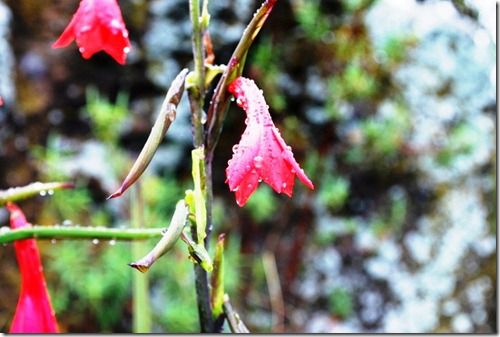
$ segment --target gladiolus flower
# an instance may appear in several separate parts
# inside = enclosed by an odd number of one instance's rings
[[[109,54],[120,64],[125,64],[126,58],[130,50],[130,42],[128,36],[129,35],[122,18],[121,12],[116,0],[81,0],[79,7],[69,24],[56,42],[51,46],[54,48],[59,48],[68,46],[75,39],[80,52],[85,59],[89,59],[95,53],[102,50]]]
[[[11,324],[10,333],[58,333],[58,327],[54,312],[52,307],[43,272],[40,255],[35,239],[16,240],[14,244],[17,259],[21,274],[21,290],[14,318]],[[12,203],[8,203],[7,207],[10,213],[10,224],[12,229],[20,228],[30,226],[20,208]]]
[[[244,109],[247,115],[245,122],[247,126],[238,145],[233,146],[233,157],[229,162],[226,170],[227,182],[231,191],[235,192],[237,204],[243,206],[262,180],[269,185],[278,193],[283,193],[291,197],[296,175],[309,189],[314,189],[314,185],[297,163],[289,146],[287,146],[273,122],[269,113],[269,108],[266,103],[262,92],[251,79],[239,77],[228,86],[228,90],[235,96],[237,105]]]

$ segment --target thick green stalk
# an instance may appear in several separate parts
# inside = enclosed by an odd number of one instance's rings
[[[192,114],[193,127],[194,147],[198,148],[204,145],[203,109],[205,93],[204,49],[202,43],[202,27],[200,21],[200,5],[198,0],[189,0],[190,12],[190,17],[192,25],[192,39],[194,63],[195,67],[194,72],[195,80],[196,85],[189,90],[189,97]],[[194,264],[195,278],[195,285],[197,297],[197,302],[201,332],[213,332],[213,322],[210,303],[210,293],[207,272],[198,264]],[[192,226],[191,232],[195,242],[198,242],[196,226]],[[212,201],[207,200],[207,210],[210,209],[209,203]],[[208,240],[208,232],[205,241],[205,247]],[[208,214],[206,218],[211,218]]]
[[[73,226],[69,227],[57,226],[34,226],[11,230],[7,227],[0,227],[0,244],[4,244],[19,240],[30,238],[43,239],[86,239],[91,240],[95,239],[102,240],[123,240],[127,241],[148,239],[153,238],[160,238],[162,235],[163,228],[131,229],[125,229],[101,227],[89,227]]]
[[[149,274],[145,273],[141,273],[133,272],[133,333],[151,333],[151,311],[149,297]],[[144,204],[142,196],[142,185],[140,182],[136,184],[133,196],[130,198],[131,202],[131,222],[133,228],[144,228],[144,213],[143,215]],[[132,242],[132,253],[134,261],[140,259],[143,255],[147,253],[147,248],[143,242]]]

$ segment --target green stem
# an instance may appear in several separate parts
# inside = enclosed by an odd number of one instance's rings
[[[151,333],[151,311],[149,297],[149,273],[139,273],[135,272],[133,275],[133,333]],[[144,208],[144,201],[142,197],[142,185],[139,180],[135,187],[133,196],[130,198],[131,204],[131,219],[132,227],[137,229],[144,228],[144,216],[143,212]],[[133,260],[135,261],[139,259],[147,253],[147,248],[143,242],[132,242],[132,250]]]
[[[89,239],[112,240],[123,240],[127,241],[148,239],[153,238],[158,238],[162,236],[163,228],[131,229],[125,229],[101,227],[86,227],[74,226],[70,227],[54,226],[34,226],[11,230],[4,226],[0,232],[0,244],[4,244],[19,240],[30,238],[43,239]]]
[[[202,38],[203,32],[200,23],[200,8],[198,0],[190,0],[190,17],[192,25],[192,45],[194,61],[194,72],[196,80],[196,86],[189,91],[190,103],[193,117],[194,135],[194,144],[195,148],[202,146],[204,142],[204,134],[202,118],[205,95],[205,71],[204,62],[205,54],[202,42]]]
[[[194,147],[198,148],[204,145],[204,130],[202,118],[205,93],[204,49],[202,43],[203,32],[200,22],[200,7],[199,0],[189,0],[190,12],[190,17],[192,25],[192,39],[194,63],[195,67],[194,72],[196,80],[196,86],[189,90],[189,95],[194,132]],[[195,284],[200,325],[201,332],[213,332],[213,322],[210,303],[210,293],[207,272],[198,264],[194,264],[195,280]],[[192,226],[191,232],[195,242],[198,242],[196,226]],[[205,248],[209,238],[208,233],[205,239]],[[211,208],[207,199],[207,211]],[[207,214],[207,219],[211,216]]]

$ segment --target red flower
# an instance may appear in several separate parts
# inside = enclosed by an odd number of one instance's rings
[[[125,64],[127,54],[130,50],[130,42],[128,38],[128,32],[123,21],[120,9],[116,0],[81,0],[79,7],[69,24],[56,42],[51,46],[54,48],[66,47],[75,39],[83,58],[87,59],[97,52],[102,50],[109,54],[120,64]]]
[[[21,274],[21,291],[14,318],[10,328],[10,333],[58,333],[58,327],[54,312],[52,308],[43,272],[39,251],[35,239],[16,240],[14,244],[17,259]],[[12,203],[8,203],[7,207],[10,212],[10,224],[12,229],[20,228],[30,226],[20,208]]]
[[[227,180],[231,191],[235,192],[237,204],[243,206],[262,180],[269,185],[278,193],[284,193],[290,197],[292,197],[295,175],[309,188],[314,189],[313,183],[309,179],[294,158],[291,148],[287,146],[272,120],[262,92],[251,79],[239,77],[229,85],[228,89],[236,98],[237,104],[246,111],[247,115],[245,122],[247,126],[238,145],[233,146],[233,157],[229,162],[226,170]]]

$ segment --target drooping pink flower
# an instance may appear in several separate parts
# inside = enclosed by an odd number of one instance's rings
[[[14,317],[10,327],[10,333],[58,333],[58,327],[54,311],[53,311],[43,272],[40,255],[35,239],[16,240],[14,244],[17,260],[21,275],[21,290]],[[14,229],[30,226],[20,208],[16,205],[8,202],[7,207],[10,213],[10,227]]]
[[[269,109],[261,91],[252,80],[242,77],[238,77],[228,86],[228,90],[235,96],[237,104],[244,109],[247,115],[245,122],[247,126],[238,145],[233,146],[233,155],[226,170],[227,182],[231,191],[235,192],[237,204],[241,207],[245,204],[262,180],[269,185],[278,193],[283,193],[291,197],[296,175],[309,189],[314,189],[314,185],[301,168],[294,158],[291,148],[287,146],[273,122],[269,113]]]
[[[56,42],[51,46],[54,48],[59,48],[68,46],[75,39],[83,58],[87,59],[97,52],[102,50],[109,54],[120,64],[125,64],[126,58],[130,50],[130,42],[128,36],[129,35],[123,20],[121,12],[116,0],[81,0],[79,7],[69,24]]]

